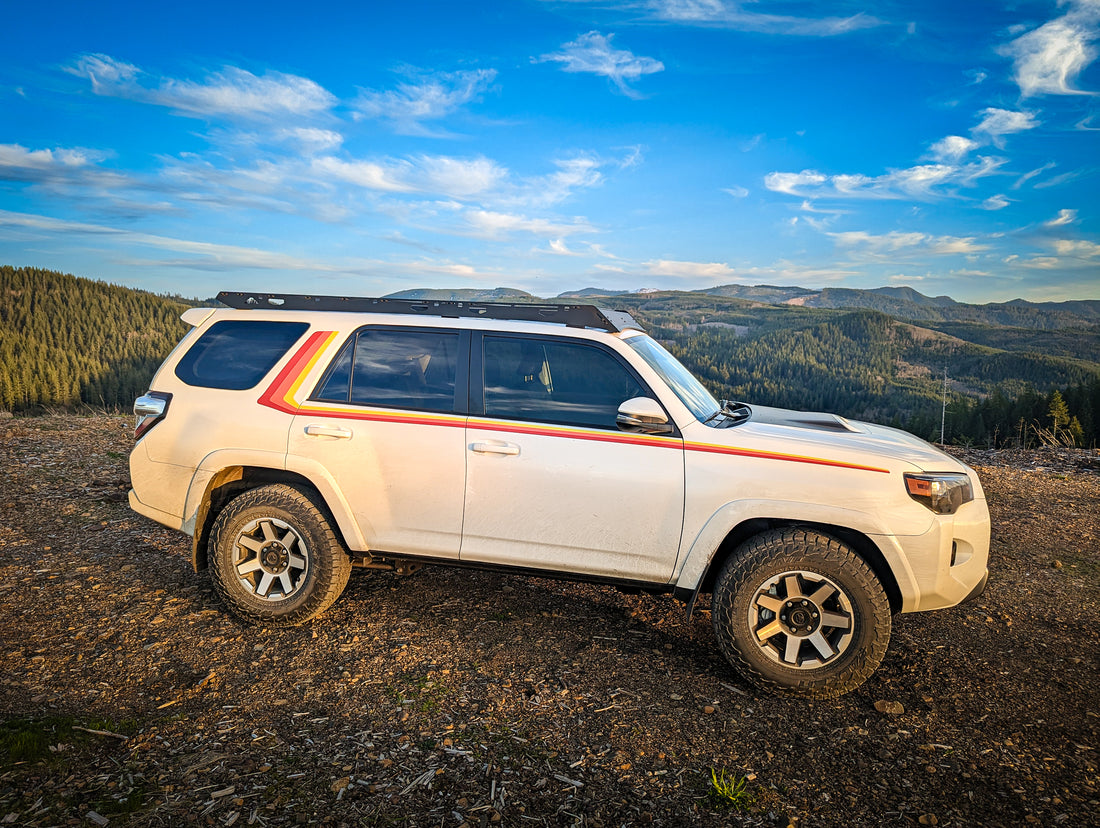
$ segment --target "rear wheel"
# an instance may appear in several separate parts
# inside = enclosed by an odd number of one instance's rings
[[[217,517],[210,536],[209,558],[213,584],[235,614],[250,622],[286,626],[299,624],[320,614],[340,596],[350,576],[351,562],[335,535],[323,511],[309,491],[288,485],[277,484],[251,489],[232,500]]]
[[[792,695],[827,697],[843,695],[861,685],[880,664],[888,646],[892,615],[886,594],[867,563],[848,546],[824,534],[800,529],[783,529],[765,533],[748,540],[728,559],[715,585],[711,616],[716,637],[723,654],[746,678],[761,687]]]

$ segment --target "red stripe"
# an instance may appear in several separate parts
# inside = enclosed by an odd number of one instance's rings
[[[285,401],[286,393],[293,384],[317,351],[332,332],[328,331],[317,331],[309,337],[274,380],[267,390],[261,396],[257,402],[264,405],[286,413],[296,413],[297,408],[289,406]]]
[[[692,451],[740,456],[752,458],[804,463],[809,464],[890,474],[888,469],[866,466],[819,458],[790,455],[732,447],[727,447],[693,444],[686,444],[685,448]]]
[[[721,454],[759,459],[784,461],[889,474],[889,470],[832,460],[731,447],[686,443],[670,438],[649,439],[618,433],[595,433],[547,427],[502,423],[484,423],[477,420],[468,423],[460,416],[450,419],[435,419],[412,414],[341,411],[337,412],[307,409],[310,415],[320,417],[447,427],[466,427],[507,433],[524,434],[659,448],[681,448],[696,452]],[[258,400],[261,404],[286,413],[296,414],[300,409],[288,405],[285,400],[288,391],[330,334],[330,331],[318,331],[311,335]]]

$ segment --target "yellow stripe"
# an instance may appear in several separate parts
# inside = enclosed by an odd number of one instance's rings
[[[307,377],[325,352],[332,344],[338,335],[338,331],[333,331],[316,351],[305,367],[299,374],[297,378],[288,391],[283,400],[293,406],[298,407],[297,398],[298,392]]]

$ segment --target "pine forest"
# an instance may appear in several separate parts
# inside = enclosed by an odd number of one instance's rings
[[[963,305],[944,297],[929,299],[907,289],[812,292],[797,288],[723,286],[703,292],[656,292],[611,295],[594,290],[542,301],[521,291],[463,292],[464,300],[593,302],[629,311],[719,397],[778,407],[826,411],[904,428],[929,440],[957,443],[995,447],[1051,444],[1095,447],[1100,441],[1100,329],[1096,302]],[[187,307],[207,302],[163,296],[47,270],[0,266],[0,410],[28,413],[44,409],[83,406],[127,410],[146,389],[155,369],[187,330],[179,316]],[[408,291],[399,295],[422,297],[446,292]]]

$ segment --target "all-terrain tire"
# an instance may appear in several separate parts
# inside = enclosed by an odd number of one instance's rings
[[[300,624],[322,613],[338,599],[348,582],[352,566],[349,558],[333,530],[324,505],[311,490],[283,484],[272,484],[246,491],[229,502],[216,518],[209,540],[209,560],[213,584],[230,609],[245,622],[269,626],[291,626]]]
[[[825,534],[800,528],[784,528],[763,533],[746,541],[728,558],[715,584],[712,601],[712,624],[722,654],[743,676],[758,687],[788,695],[823,698],[839,696],[860,686],[879,666],[887,650],[891,629],[891,609],[885,592],[868,564],[849,546]]]

